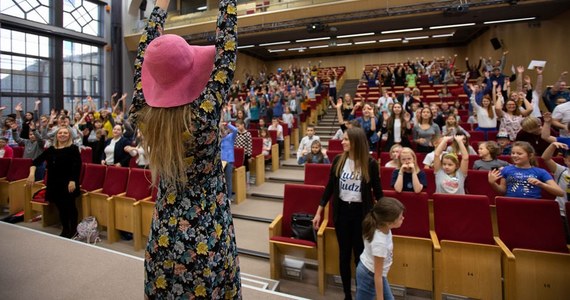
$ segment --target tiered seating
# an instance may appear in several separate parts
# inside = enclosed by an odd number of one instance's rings
[[[495,243],[492,231],[492,224],[488,198],[486,196],[468,195],[433,194],[434,213],[434,230],[432,236],[434,247],[435,298],[439,299],[444,294],[459,295],[479,299],[501,299],[502,295],[501,260],[501,249]]]
[[[244,149],[238,147],[234,147],[234,167],[232,179],[232,188],[235,195],[235,203],[238,204],[244,201],[246,197],[247,182],[246,181],[246,169],[244,163],[245,156]]]
[[[82,208],[84,216],[95,216],[99,225],[103,227],[107,227],[107,235],[109,241],[113,241],[117,238],[113,235],[116,233],[108,228],[113,225],[114,219],[112,218],[111,206],[108,200],[111,196],[115,196],[124,193],[126,189],[129,176],[129,168],[108,166],[102,188],[85,193],[82,198]]]
[[[317,254],[317,243],[315,242],[296,239],[292,239],[291,222],[292,213],[313,213],[318,206],[324,191],[324,187],[318,186],[291,184],[285,184],[284,189],[283,212],[275,218],[269,226],[270,269],[270,275],[272,279],[279,279],[281,275],[283,256],[289,255],[311,259],[318,259]],[[319,263],[319,268],[323,268],[323,264]],[[327,221],[326,217],[323,224]]]
[[[24,188],[32,163],[32,159],[16,158],[12,158],[10,163],[3,161],[2,166],[4,168],[8,166],[6,177],[0,179],[0,206],[8,206],[10,214],[18,213],[24,209]]]
[[[47,171],[43,181],[38,182],[34,182],[33,184],[26,184],[24,192],[25,193],[24,204],[24,221],[30,221],[34,216],[34,212],[38,212],[41,216],[42,223],[42,227],[46,227],[55,224],[59,222],[58,214],[57,210],[55,206],[46,201],[45,197],[40,197],[33,199],[34,194],[41,189],[46,187],[47,177]]]
[[[141,208],[139,200],[150,200],[151,194],[151,172],[147,170],[135,168],[131,168],[128,178],[126,192],[110,197],[107,201],[110,206],[110,210],[108,232],[113,234],[108,234],[108,240],[110,243],[115,242],[118,235],[117,230],[128,232],[133,234],[134,246],[135,251],[140,249],[142,245],[141,232]]]
[[[271,150],[270,154],[265,157],[266,160],[271,160],[271,171],[274,172],[279,169],[280,164],[279,161],[280,160],[279,155],[279,147],[277,141],[277,131],[273,130],[268,130],[268,132],[272,140],[272,143]]]
[[[392,230],[394,247],[393,263],[388,275],[389,283],[422,290],[433,291],[433,244],[430,238],[428,194],[423,192],[418,194],[409,192],[398,193],[394,191],[384,191],[384,196],[396,198],[402,202],[406,208],[404,213],[405,219],[400,228]]]
[[[554,201],[544,200],[535,200],[501,197],[497,197],[496,201],[497,209],[497,218],[500,238],[503,243],[504,254],[503,259],[505,283],[505,299],[509,300],[518,299],[565,299],[570,293],[570,286],[567,281],[570,276],[570,255],[566,243],[559,212],[558,204]]]
[[[255,137],[252,140],[252,159],[249,163],[249,167],[251,175],[255,175],[256,179],[255,180],[255,185],[258,186],[262,185],[265,181],[265,158],[262,152],[263,148],[263,139]]]

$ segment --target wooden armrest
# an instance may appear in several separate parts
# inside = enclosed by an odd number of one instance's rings
[[[125,197],[126,196],[126,192],[121,193],[113,196],[120,197]]]
[[[499,237],[494,237],[495,243],[501,248],[502,252],[506,255],[507,259],[511,260],[515,260],[515,256],[514,255],[502,241]]]
[[[430,236],[432,240],[434,248],[434,251],[441,251],[441,246],[439,242],[439,240],[435,231],[431,230],[430,231]]]
[[[279,214],[272,222],[269,226],[269,237],[278,236],[281,234],[281,228],[283,215],[281,214]]]
[[[317,232],[317,236],[321,237],[322,236],[324,235],[324,232],[327,227],[328,220],[325,219],[321,224],[319,227],[318,231]]]
[[[101,193],[102,192],[102,188],[99,189],[98,189],[91,191],[85,191],[88,193]]]

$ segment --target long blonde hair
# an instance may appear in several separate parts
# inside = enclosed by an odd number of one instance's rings
[[[156,108],[147,106],[140,110],[139,115],[139,128],[143,137],[143,148],[147,152],[147,156],[149,160],[149,167],[151,171],[153,185],[156,185],[159,178],[169,186],[174,187],[178,184],[182,185],[186,184],[188,180],[186,172],[187,172],[186,152],[188,147],[193,147],[191,126],[192,112],[188,105],[171,108]]]
[[[413,157],[414,165],[415,170],[414,171],[416,174],[420,172],[421,170],[418,164],[418,162],[417,157],[415,153],[411,148],[407,147],[403,147],[401,151],[400,150],[400,155],[398,159],[397,160],[397,165],[399,170],[402,166],[401,159],[402,154],[406,155],[407,154],[411,155]]]
[[[346,130],[346,131],[350,144],[350,148],[349,152],[343,152],[340,156],[339,160],[336,166],[335,172],[336,176],[340,177],[346,160],[351,152],[353,157],[355,164],[355,170],[360,170],[362,177],[366,183],[370,181],[369,166],[368,168],[369,160],[369,150],[367,139],[363,129],[361,128],[350,128]]]

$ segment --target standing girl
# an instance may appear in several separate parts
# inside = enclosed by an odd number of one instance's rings
[[[403,214],[405,207],[401,202],[394,198],[385,197],[377,201],[372,210],[366,216],[362,224],[364,243],[364,250],[360,256],[360,262],[357,267],[356,272],[357,288],[356,295],[356,299],[363,300],[383,299],[386,300],[394,299],[387,278],[390,267],[392,263],[393,253],[393,245],[391,229],[398,228],[402,225],[404,218]]]
[[[313,221],[314,228],[318,228],[321,222],[321,215],[327,203],[332,196],[333,222],[335,227],[339,249],[339,264],[345,299],[352,299],[351,290],[351,258],[354,254],[355,265],[358,265],[360,255],[364,248],[362,237],[362,221],[365,215],[372,209],[375,199],[380,199],[383,195],[380,183],[378,164],[369,154],[367,140],[363,130],[359,128],[349,128],[344,134],[342,142],[343,153],[335,157],[332,165],[328,183]]]
[[[412,126],[410,121],[411,117],[410,113],[403,111],[402,104],[397,102],[392,105],[391,114],[384,114],[383,117],[384,120],[382,129],[382,133],[385,134],[387,133],[387,137],[386,144],[383,151],[388,151],[394,144],[398,144],[404,147],[410,147],[410,142],[409,138],[411,134],[412,130],[411,131]]]
[[[564,193],[547,171],[541,168],[537,167],[534,150],[530,144],[526,142],[515,142],[512,147],[511,154],[511,159],[514,165],[507,166],[500,170],[493,170],[488,173],[488,182],[495,191],[508,197],[531,198],[541,199],[542,188],[552,195],[563,197]],[[501,180],[498,184],[495,181]]]
[[[467,150],[463,142],[463,136],[457,136],[453,137],[443,137],[442,141],[435,150],[434,161],[434,167],[436,187],[436,193],[455,194],[465,194],[464,183],[468,173],[469,155]],[[457,154],[452,152],[444,155],[443,158],[440,158],[443,150],[452,138],[459,146],[461,153],[461,162],[459,162]]]
[[[434,150],[434,147],[431,141],[434,135],[441,135],[440,129],[438,125],[433,122],[433,116],[430,108],[425,107],[422,108],[418,117],[418,123],[414,126],[413,131],[414,140],[416,141],[417,145],[416,150],[419,152],[428,153]]]
[[[379,128],[378,120],[374,111],[374,106],[370,103],[359,102],[355,104],[353,109],[349,117],[349,120],[356,120],[364,131],[367,138],[368,143],[369,147],[369,151],[377,151],[377,144],[379,140],[379,137],[377,132]],[[360,107],[362,107],[362,117],[355,117],[355,111]],[[343,120],[339,120],[339,122],[343,122]]]
[[[512,99],[507,100],[503,108],[503,97],[500,90],[500,86],[493,88],[493,100],[495,104],[495,111],[497,116],[500,123],[499,131],[504,131],[508,133],[510,141],[515,141],[518,133],[522,128],[521,123],[524,117],[528,115],[532,112],[533,108],[525,97],[524,101],[526,109],[522,111],[518,106],[516,101]],[[495,80],[493,83],[494,87],[496,86]]]
[[[478,127],[475,129],[479,131],[484,131],[486,135],[488,131],[493,131],[497,130],[497,116],[495,113],[494,106],[491,99],[488,95],[484,95],[480,105],[476,102],[475,97],[475,93],[473,93],[470,100],[471,104],[474,109],[474,113],[477,117]],[[472,91],[474,86],[470,85]],[[485,135],[485,140],[487,138]]]
[[[449,114],[446,119],[445,124],[442,128],[442,135],[447,136],[463,135],[469,138],[470,134],[463,127],[458,124],[456,116],[453,114]]]
[[[78,214],[75,202],[75,198],[79,195],[79,180],[81,169],[81,158],[79,148],[73,144],[72,137],[69,127],[60,127],[56,132],[54,145],[50,147],[33,160],[33,164],[30,168],[30,172],[27,180],[28,184],[32,184],[35,180],[36,166],[47,161],[47,169],[49,172],[45,197],[48,202],[55,204],[59,212],[59,216],[63,229],[60,236],[70,238],[75,235],[77,224]]]
[[[398,163],[398,167],[393,171],[391,185],[397,192],[411,192],[420,193],[427,185],[427,178],[425,173],[418,165],[416,156],[413,150],[405,146],[400,152]]]

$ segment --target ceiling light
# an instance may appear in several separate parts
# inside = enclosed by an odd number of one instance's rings
[[[238,46],[237,49],[245,49],[255,47],[255,45],[245,45],[241,46]]]
[[[339,47],[337,46],[349,46],[353,44],[351,43],[339,43],[335,46]]]
[[[325,48],[329,47],[329,45],[319,45],[317,46],[310,46],[309,49],[312,49]]]
[[[295,48],[289,48],[288,51],[299,51],[304,50],[307,48],[305,47],[297,47]]]
[[[367,33],[354,34],[346,35],[337,36],[337,38],[348,38],[357,37],[366,36],[375,35],[375,33],[373,32],[369,32]]]
[[[294,41],[299,43],[302,42],[308,42],[315,41],[328,40],[331,38],[329,37],[319,37],[321,38],[317,38],[303,39],[298,40]]]
[[[450,37],[454,36],[454,32],[448,34],[444,34],[432,35],[432,38],[439,38],[446,37]]]
[[[430,37],[428,36],[418,36],[414,37],[408,37],[405,39],[410,40],[415,40],[426,39]]]
[[[509,19],[499,20],[493,21],[489,21],[483,23],[485,24],[495,24],[500,23],[513,22],[524,21],[533,20],[537,18],[535,17],[527,17],[529,18],[525,18]]]
[[[283,52],[287,50],[285,49],[269,49],[267,50],[271,53],[279,52]]]
[[[397,42],[401,41],[401,38],[393,38],[391,39],[382,39],[377,42],[383,43],[388,42]]]
[[[409,29],[392,30],[386,31],[382,31],[381,34],[385,34],[398,33],[407,32],[420,31],[424,29],[422,28],[411,28]]]
[[[409,43],[408,39],[404,38],[403,40],[402,38],[402,43]]]
[[[207,6],[202,6],[197,8],[198,11],[202,11],[207,10]]]
[[[376,40],[371,40],[367,41],[361,41],[353,43],[356,45],[365,44],[377,43],[376,42]]]
[[[429,29],[441,29],[448,28],[463,27],[472,26],[476,24],[477,23],[465,23],[461,24],[453,24],[449,25],[433,26],[429,27]]]
[[[280,42],[275,42],[267,43],[259,44],[259,46],[266,46],[279,45],[292,43],[289,41],[282,41]]]

